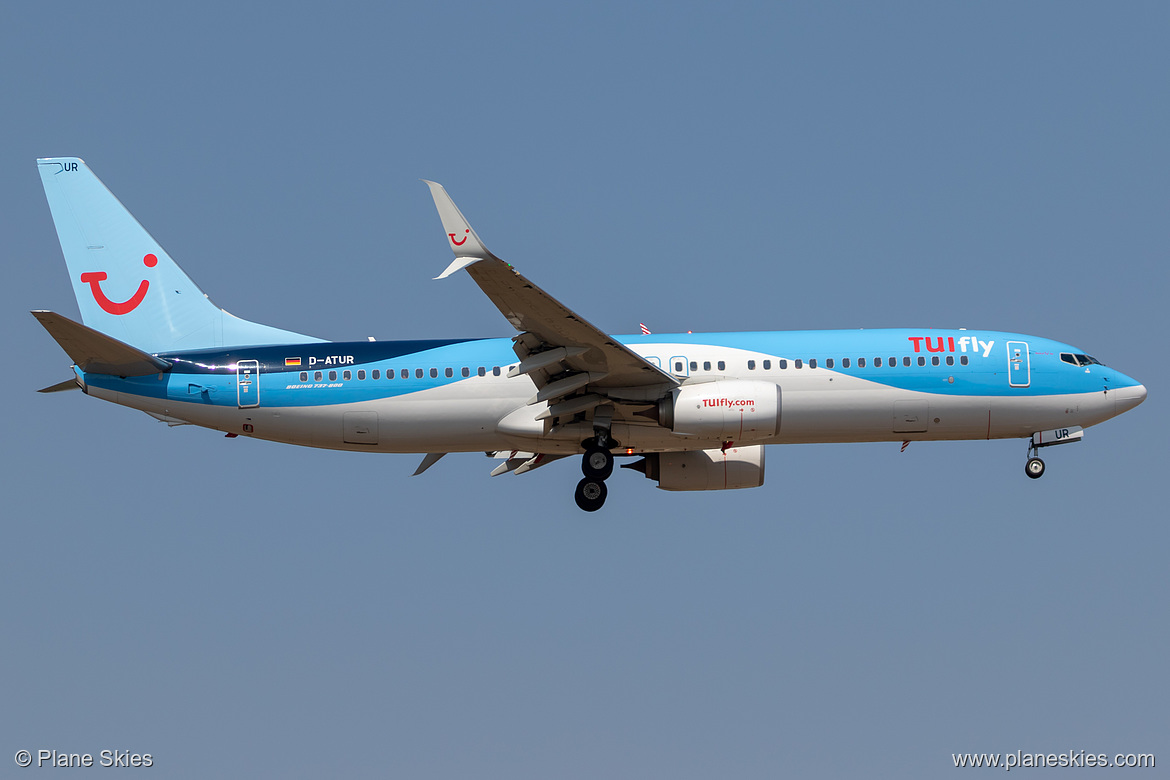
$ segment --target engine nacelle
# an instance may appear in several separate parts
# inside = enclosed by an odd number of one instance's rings
[[[657,481],[660,489],[675,491],[688,491],[750,488],[762,486],[764,479],[764,445],[753,446],[683,452],[656,453],[647,455],[643,461],[623,467],[644,471],[647,477]]]
[[[780,387],[772,382],[745,380],[725,380],[679,387],[659,402],[658,417],[660,424],[676,433],[738,441],[758,440],[772,437],[777,433],[780,421]]]

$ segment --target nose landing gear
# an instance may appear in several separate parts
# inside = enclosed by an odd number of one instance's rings
[[[1045,472],[1045,465],[1043,460],[1038,456],[1040,448],[1081,441],[1083,437],[1083,429],[1078,426],[1070,426],[1070,427],[1034,433],[1028,443],[1028,458],[1025,465],[1025,474],[1032,479],[1039,479]]]
[[[1037,479],[1043,475],[1045,470],[1045,465],[1043,460],[1038,457],[1033,456],[1028,458],[1025,467],[1025,472],[1028,477],[1033,479]]]

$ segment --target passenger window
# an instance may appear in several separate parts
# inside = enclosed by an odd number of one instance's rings
[[[481,366],[477,368],[477,376],[482,377],[486,376],[486,371],[485,367]]]
[[[421,368],[417,368],[415,371],[415,377],[418,379],[422,379],[424,376],[424,370]]]
[[[726,370],[726,366],[725,361],[721,360],[717,362],[717,370],[721,371],[725,371]]]
[[[691,361],[690,364],[690,372],[694,372],[698,370],[698,365],[697,361]]]
[[[315,381],[321,381],[323,377],[323,375],[321,371],[316,371],[315,374]]]
[[[794,361],[794,365],[795,369],[802,369],[803,367],[803,363],[802,359],[795,359]]]
[[[349,370],[345,370],[343,373],[343,380],[348,381],[352,381],[352,372]]]
[[[332,370],[329,373],[329,381],[332,382],[336,381],[337,377],[337,372]]]
[[[778,360],[778,365],[780,369],[787,369],[788,365],[788,364],[787,360],[783,359]]]
[[[676,361],[674,365],[674,369],[675,373],[681,374],[684,370],[684,363],[680,361]]]
[[[813,369],[817,368],[817,361],[815,358],[809,360],[809,367]]]
[[[755,370],[756,366],[756,364],[754,360],[748,360],[747,362],[747,366],[748,370]]]
[[[498,366],[494,366],[492,370],[493,376],[499,377],[501,374],[501,368]]]
[[[380,380],[381,376],[379,368],[372,371],[372,380]],[[388,372],[387,377],[390,378],[393,376],[392,372]]]
[[[897,362],[896,357],[890,357],[888,361],[888,366],[891,367],[895,367],[897,366]]]
[[[859,358],[857,362],[857,366],[860,368],[864,368],[866,365],[866,359],[864,358]]]
[[[910,367],[911,365],[911,361],[910,357],[907,356],[903,358],[903,366],[906,367]]]
[[[881,367],[882,365],[882,358],[880,357],[875,357],[874,360],[874,366],[877,367]]]
[[[438,372],[437,368],[431,367],[429,373],[431,378],[437,378],[438,374]]]
[[[954,357],[950,355],[949,354],[946,358],[946,363],[949,367],[954,365]]]
[[[919,356],[917,360],[918,365],[921,367],[921,366],[925,366],[925,357],[921,356]]]
[[[968,356],[964,355],[960,357],[960,363],[965,366],[968,365],[969,361]]]
[[[453,377],[453,369],[449,367],[445,369],[445,375],[448,379],[449,378]]]
[[[939,366],[940,364],[940,360],[938,356],[933,356],[931,360],[933,366]]]
[[[770,370],[771,368],[771,361],[769,360],[764,360],[763,363],[763,369],[766,370]]]
[[[706,371],[710,371],[711,369],[711,362],[709,361],[704,361],[703,366],[703,370]]]
[[[833,369],[835,365],[834,360],[833,358],[830,358],[826,359],[826,367],[829,369]]]
[[[851,363],[851,359],[849,358],[844,358],[842,361],[843,368],[850,368]]]
[[[463,367],[461,372],[463,377],[465,377],[465,378],[470,376],[470,369],[467,367]]]
[[[308,376],[307,372],[300,372],[299,377],[299,381],[303,382],[307,382]]]

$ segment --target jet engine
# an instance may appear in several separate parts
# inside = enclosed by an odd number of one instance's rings
[[[657,481],[660,489],[675,491],[715,490],[749,488],[762,486],[764,479],[764,445],[682,452],[652,453],[635,463],[622,466],[641,471],[650,479]]]
[[[756,440],[770,438],[777,433],[780,422],[780,387],[772,382],[745,380],[728,380],[683,386],[675,389],[658,403],[657,416],[659,424],[677,433],[736,441]]]

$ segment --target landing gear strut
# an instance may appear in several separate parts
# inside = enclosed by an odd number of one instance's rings
[[[611,407],[598,407],[594,415],[594,427],[595,437],[584,442],[585,451],[582,461],[582,471],[584,478],[578,483],[574,497],[578,507],[585,511],[591,512],[600,509],[606,500],[607,492],[605,481],[613,472],[614,460],[610,447],[609,430],[613,412]]]

